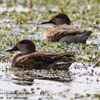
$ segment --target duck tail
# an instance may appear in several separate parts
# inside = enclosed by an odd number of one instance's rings
[[[92,31],[88,31],[88,33],[89,35],[93,33]]]
[[[58,54],[52,58],[49,62],[50,64],[56,62],[58,60],[68,61],[66,60],[71,61],[72,61],[72,58],[70,58],[74,56],[74,53],[72,52],[67,52],[65,53]],[[73,61],[74,61],[74,60],[73,59]]]

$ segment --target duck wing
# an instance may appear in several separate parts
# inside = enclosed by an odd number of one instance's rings
[[[72,61],[72,58],[69,58],[73,55],[67,53],[57,54],[45,52],[34,52],[34,53],[22,56],[16,59],[16,63],[12,66],[19,67],[25,67],[31,69],[29,68],[38,69],[49,69],[53,67],[48,66],[50,67],[45,67],[49,65],[50,65],[54,66],[53,65],[54,62],[56,65],[56,61],[58,64],[58,61],[64,61],[65,62]]]
[[[76,36],[82,34],[88,35],[88,36],[93,32],[88,30],[87,30],[70,25],[64,24],[63,25],[59,25],[55,26],[52,27],[47,29],[47,30],[44,31],[44,37],[48,39],[48,41],[58,41],[62,38],[66,36],[72,35],[70,36]]]

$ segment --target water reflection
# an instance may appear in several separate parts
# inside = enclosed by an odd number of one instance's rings
[[[12,68],[7,66],[10,66],[10,63],[2,63],[4,64],[0,64],[2,67],[2,69],[0,69],[0,94],[1,92],[0,96],[3,95],[7,99],[11,97],[15,98],[17,97],[25,99],[24,97],[29,98],[27,99],[32,100],[32,97],[36,98],[33,100],[36,100],[40,98],[45,99],[43,98],[54,99],[58,98],[62,99],[64,95],[65,99],[66,98],[65,100],[71,98],[69,97],[73,97],[75,93],[83,94],[90,93],[99,93],[100,89],[100,80],[99,75],[100,77],[99,68],[94,68],[87,66],[85,66],[81,63],[73,63],[69,70],[70,71],[62,71],[56,70],[58,71],[49,70],[51,71],[43,70],[29,70],[17,68]],[[48,96],[49,94],[49,98]]]
[[[34,79],[47,80],[55,81],[62,82],[71,82],[72,80],[71,73],[68,71],[64,71],[56,70],[58,71],[50,70],[34,70],[36,69],[30,70],[19,68],[13,68],[13,75],[12,80],[14,84],[25,85],[33,85],[34,83]]]
[[[69,72],[68,73],[64,71],[55,71],[49,70],[51,71],[41,70],[28,70],[16,68],[11,68],[7,66],[11,64],[5,64],[4,63],[2,64],[3,70],[4,71],[0,70],[1,79],[0,80],[0,96],[2,96],[4,100],[13,99],[18,99],[27,100],[25,99],[33,100],[32,98],[34,97],[34,100],[41,98],[42,99],[46,98],[50,99],[58,97],[59,97],[59,92],[62,97],[63,94],[61,93],[68,93],[70,90],[70,85],[72,85],[68,82],[71,82],[71,76]],[[66,85],[65,83],[62,83],[66,81]],[[48,96],[49,94],[49,98]],[[58,82],[59,81],[61,82]],[[56,94],[56,97],[55,96]]]
[[[33,77],[29,77],[25,74],[15,74],[16,78],[13,77],[12,80],[14,84],[23,85],[27,85],[25,86],[29,85],[32,85],[34,82],[34,78]]]

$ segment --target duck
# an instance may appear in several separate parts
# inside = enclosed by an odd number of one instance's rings
[[[75,60],[73,60],[73,53],[69,52],[59,53],[55,53],[44,51],[36,51],[36,47],[34,43],[31,40],[27,39],[21,39],[23,40],[19,40],[15,45],[15,46],[10,49],[6,50],[6,52],[19,51],[21,52],[19,53],[14,56],[13,57],[11,63],[12,67],[25,68],[32,69],[36,69],[40,70],[44,69],[49,70],[51,69],[56,70],[68,70],[71,65]]]
[[[71,22],[69,17],[65,14],[61,13],[55,15],[48,21],[40,23],[43,24],[52,23],[52,24],[56,25],[46,29],[43,34],[45,40],[52,42],[59,42],[74,43],[86,43],[86,42],[88,38],[92,32],[91,30],[88,30],[81,28],[71,25],[70,26],[70,22]]]

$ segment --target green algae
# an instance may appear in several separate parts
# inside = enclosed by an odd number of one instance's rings
[[[100,99],[100,94],[94,94],[94,98],[95,97],[99,99]]]
[[[41,2],[41,0],[38,1],[40,2],[34,1],[33,2],[33,6],[35,6],[35,5],[43,7],[45,4],[45,9],[47,9],[43,12],[42,13],[40,9],[38,9],[38,12],[34,7],[33,10],[25,12],[24,11],[18,12],[16,10],[8,11],[7,10],[1,13],[0,12],[0,16],[1,20],[5,18],[4,23],[8,24],[9,26],[0,25],[0,33],[1,44],[0,46],[1,50],[4,50],[9,47],[14,45],[19,39],[25,38],[29,38],[34,42],[36,43],[37,49],[38,50],[45,50],[47,51],[59,53],[69,51],[75,52],[75,55],[76,59],[81,61],[85,63],[89,63],[92,62],[94,63],[94,67],[99,67],[99,62],[100,51],[98,45],[93,43],[92,40],[95,40],[99,38],[96,35],[95,37],[95,33],[89,37],[89,40],[91,40],[91,44],[73,44],[73,43],[69,45],[65,43],[60,43],[54,42],[56,43],[49,42],[49,43],[40,39],[36,39],[33,34],[37,34],[41,29],[42,31],[44,27],[42,27],[42,25],[35,25],[35,24],[40,24],[38,23],[34,23],[34,20],[37,20],[37,22],[51,18],[51,17],[54,13],[52,10],[50,11],[49,7],[53,6],[54,7],[56,6],[58,10],[57,9],[56,13],[61,12],[67,13],[70,17],[73,23],[73,24],[77,24],[78,21],[81,27],[88,27],[93,28],[91,29],[95,31],[93,32],[100,32],[99,29],[99,12],[98,14],[99,9],[99,5],[98,3],[99,1],[96,2],[92,1],[94,0],[85,2],[82,0],[74,1],[72,2],[63,0],[58,2],[52,1],[51,0],[47,2],[45,1]],[[8,3],[7,6],[8,8],[12,6],[12,4],[11,2],[10,2],[9,1],[5,3]],[[23,2],[23,4],[19,3],[20,4],[23,6],[24,3],[25,6],[25,2]],[[9,57],[7,53],[7,58],[10,57],[8,58],[12,57],[10,55]],[[19,31],[17,32],[15,32],[14,29],[15,29]],[[34,24],[35,26],[35,28],[36,29],[32,30],[33,27],[34,29]],[[96,9],[98,5],[98,10],[96,10]],[[27,36],[30,35],[31,37],[31,38]],[[15,25],[15,26],[13,29],[13,25]],[[9,34],[10,36],[12,38],[9,38]],[[80,6],[80,10],[78,9]],[[94,15],[93,13],[94,11]],[[81,17],[80,15],[81,13]],[[28,22],[28,26],[27,24]],[[30,26],[31,28],[29,28]],[[85,57],[86,55],[86,59]],[[65,6],[66,5],[68,6]],[[72,9],[69,9],[70,8]]]

